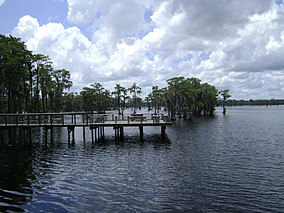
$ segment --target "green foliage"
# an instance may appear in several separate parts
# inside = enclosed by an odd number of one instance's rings
[[[230,99],[226,101],[226,105],[229,106],[242,106],[249,105],[258,106],[262,105],[266,106],[279,105],[284,105],[284,99],[260,99],[252,100],[254,99],[246,100],[237,100],[233,99],[233,100]],[[222,105],[223,104],[222,100],[219,100],[218,103],[218,105]]]
[[[150,109],[154,108],[154,110],[155,114],[160,112],[161,106],[165,106],[166,100],[165,102],[166,95],[165,97],[166,92],[166,88],[162,88],[161,90],[158,86],[152,86],[152,91],[146,98],[147,105],[148,109]]]
[[[132,101],[133,105],[134,113],[136,113],[137,105],[142,105],[138,103],[141,102],[141,98],[140,100],[138,96],[142,93],[141,87],[138,86],[137,83],[133,83],[133,85],[128,89],[131,94],[133,94]]]
[[[226,109],[225,104],[226,106],[226,100],[230,98],[232,96],[229,94],[229,90],[227,89],[223,90],[222,89],[219,93],[220,97],[221,95],[223,110],[223,114],[226,114]]]
[[[202,84],[200,79],[194,78],[175,77],[167,80],[168,86],[166,93],[166,101],[170,118],[175,120],[176,116],[185,118],[192,115],[198,115],[202,114],[207,115],[207,114],[212,115],[215,109],[217,102],[217,89],[213,86],[206,83]]]
[[[8,36],[0,35],[0,108],[0,112],[35,112],[58,111],[62,110],[63,96],[64,90],[70,88],[72,84],[69,71],[64,69],[60,70],[53,70],[52,63],[48,57],[41,54],[34,54],[30,51],[27,50],[25,44],[18,38]]]
[[[121,111],[121,102],[123,101],[123,108],[125,107],[125,100],[124,96],[127,92],[127,89],[119,84],[115,84],[117,85],[113,88],[116,90],[111,93],[111,94],[115,96],[116,102],[116,107],[118,110],[118,115],[123,114],[123,109],[122,112]],[[123,97],[123,100],[122,99]]]
[[[0,82],[0,104],[2,112],[14,112],[21,111],[23,106],[22,105],[25,101],[26,94],[27,92],[26,87],[27,75],[29,64],[29,60],[30,52],[26,48],[23,42],[20,41],[20,39],[10,36],[8,37],[0,35]]]
[[[110,106],[111,95],[110,91],[104,89],[102,85],[99,83],[94,83],[96,84],[92,84],[91,87],[84,87],[80,94],[79,98],[81,99],[81,110],[88,111],[96,111],[99,113],[104,113]]]

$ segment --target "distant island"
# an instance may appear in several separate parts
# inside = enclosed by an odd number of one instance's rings
[[[267,106],[280,105],[284,105],[284,99],[258,99],[240,100],[230,99],[226,101],[226,105],[229,106],[244,106],[248,105],[253,106],[262,106],[260,105]],[[218,101],[218,105],[222,105],[222,102],[220,101]]]

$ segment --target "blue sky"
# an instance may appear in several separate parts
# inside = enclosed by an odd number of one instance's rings
[[[0,32],[3,34],[7,34],[11,33],[13,29],[17,24],[20,18],[26,15],[30,15],[37,18],[40,24],[45,24],[51,21],[54,22],[59,22],[64,23],[64,25],[68,26],[67,16],[68,10],[68,6],[66,1],[46,0],[5,0],[5,2],[0,8]]]
[[[234,1],[220,0],[216,1],[206,0],[195,1],[179,0],[62,0],[0,0],[0,34],[10,35],[21,37],[29,49],[36,53],[42,53],[49,56],[54,63],[55,68],[67,68],[71,73],[73,84],[72,91],[80,91],[83,87],[96,82],[100,82],[108,89],[113,89],[115,84],[119,83],[126,87],[136,81],[144,90],[144,96],[151,91],[151,85],[166,86],[166,80],[175,76],[196,77],[215,86],[219,89],[230,89],[233,98],[239,99],[262,98],[284,98],[284,63],[282,59],[284,54],[284,9],[282,0],[267,0],[263,1],[253,0],[242,0]]]

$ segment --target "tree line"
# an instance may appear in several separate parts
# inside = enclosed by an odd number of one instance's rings
[[[257,106],[263,105],[265,106],[280,105],[284,105],[284,99],[258,99],[240,100],[231,99],[226,102],[227,107],[228,106],[246,106],[244,105]],[[218,103],[218,105],[220,105],[222,104],[220,100]]]
[[[175,77],[167,80],[167,87],[161,89],[157,86],[153,86],[150,95],[149,93],[143,101],[141,97],[142,90],[136,82],[128,88],[118,84],[115,85],[113,91],[107,90],[98,82],[85,87],[79,92],[68,92],[72,85],[70,78],[70,72],[65,69],[54,69],[53,64],[49,57],[42,54],[35,54],[27,49],[22,39],[11,36],[0,35],[0,113],[41,112],[78,111],[95,111],[99,113],[103,113],[107,110],[112,109],[117,109],[119,114],[123,114],[125,108],[132,108],[135,114],[138,108],[145,107],[149,109],[153,109],[156,114],[165,109],[171,118],[180,117],[189,118],[194,115],[212,115],[218,102],[218,97],[222,101],[225,114],[225,102],[230,96],[228,90],[219,91],[213,86],[207,83],[201,83],[201,79],[195,78]]]
[[[40,112],[57,111],[61,110],[62,99],[64,90],[69,88],[73,85],[70,79],[70,72],[65,69],[53,69],[52,62],[49,57],[42,54],[34,54],[26,48],[25,44],[18,38],[8,36],[0,35],[0,113],[7,112],[13,113],[18,112]]]

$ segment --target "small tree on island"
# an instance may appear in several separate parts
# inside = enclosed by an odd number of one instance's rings
[[[126,92],[126,88],[125,88],[119,84],[115,84],[117,85],[113,88],[116,90],[111,93],[114,95],[115,95],[118,112],[118,116],[119,115],[123,114],[123,109],[121,113],[121,98],[122,98],[124,93]]]
[[[219,93],[219,95],[221,95],[222,100],[223,114],[226,114],[226,107],[225,106],[226,100],[230,98],[232,96],[229,94],[229,90],[227,89],[223,90],[222,89]]]
[[[131,94],[132,92],[133,96],[133,104],[134,114],[136,113],[137,103],[138,96],[142,93],[141,87],[138,86],[137,83],[133,83],[133,85],[128,89]]]

